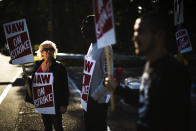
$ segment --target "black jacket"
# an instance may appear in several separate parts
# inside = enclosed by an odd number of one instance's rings
[[[140,90],[131,90],[127,88],[123,89],[123,88],[117,89],[117,93],[121,95],[127,102],[131,104],[138,105],[138,130],[147,131],[189,131],[190,125],[190,88],[191,84],[190,77],[188,70],[175,59],[171,56],[168,55],[161,58],[153,63],[147,63],[143,74],[141,83]]]
[[[56,113],[59,113],[59,107],[62,106],[67,107],[69,103],[69,90],[68,85],[67,72],[65,67],[60,62],[53,59],[52,64],[49,70],[53,73],[54,77],[54,86],[53,84],[54,92],[54,97]],[[43,60],[39,61],[36,61],[35,65],[32,72],[32,79],[29,80],[29,82],[31,90],[32,92],[32,80],[34,77],[34,75],[37,70],[40,66],[42,64]],[[32,98],[31,100],[27,100],[30,101],[32,104],[33,102]],[[27,99],[29,99],[28,97]]]

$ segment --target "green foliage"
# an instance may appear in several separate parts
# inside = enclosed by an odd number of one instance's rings
[[[33,49],[35,51],[37,51],[39,48],[39,44],[34,44]]]
[[[88,15],[93,13],[93,9],[92,4],[93,0],[65,0],[61,1],[55,0],[2,0],[0,3],[0,47],[3,47],[3,45],[6,41],[5,36],[3,30],[3,24],[7,22],[24,18],[26,19],[32,47],[36,44],[43,42],[45,40],[50,40],[54,41],[57,45],[59,52],[68,53],[86,54],[89,44],[82,37],[80,29],[80,25],[83,19]],[[143,8],[142,12],[150,10],[154,8],[161,9],[166,12],[170,11],[173,7],[173,1],[158,0],[156,3],[151,0],[113,0],[113,6],[115,25],[117,44],[113,46],[115,53],[121,54],[134,55],[134,49],[132,39],[133,29],[133,25],[136,17],[140,15],[138,11],[138,6],[142,6]],[[49,31],[48,24],[50,20],[52,23],[52,32]],[[189,12],[185,9],[185,14],[186,12],[185,18],[188,18]],[[187,2],[186,6],[191,6],[191,2]],[[196,30],[189,26],[192,32]],[[190,24],[194,23],[191,16],[191,23]],[[191,37],[193,38],[194,34],[190,33]],[[190,9],[194,9],[194,5],[193,7]]]

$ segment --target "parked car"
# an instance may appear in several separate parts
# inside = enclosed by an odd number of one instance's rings
[[[127,86],[131,89],[139,89],[141,81],[141,77],[133,78],[135,77],[127,77],[129,78],[125,78],[124,82],[126,86]]]

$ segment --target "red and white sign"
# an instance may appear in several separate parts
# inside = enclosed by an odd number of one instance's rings
[[[54,81],[53,73],[40,73],[36,72],[34,77],[33,80],[32,88],[34,103],[35,108],[36,112],[44,114],[55,114],[54,94],[53,87],[53,79]]]
[[[96,33],[98,48],[100,48],[104,47],[108,45],[111,45],[116,43],[115,33],[114,24],[113,11],[112,4],[112,0],[94,0],[94,9],[95,19]]]
[[[88,96],[90,88],[91,80],[93,73],[96,61],[91,59],[86,56],[85,57],[84,64],[83,77],[82,92],[82,97],[81,101],[82,107],[86,112],[87,110],[87,106]]]
[[[184,53],[192,51],[192,48],[188,33],[189,32],[185,29],[181,29],[177,31],[176,34],[176,38],[178,49],[178,50],[180,53]]]
[[[3,25],[6,38],[9,47],[11,59],[12,60],[12,64],[22,64],[32,62],[34,61],[31,44],[25,19],[21,19],[21,20],[14,21],[7,23]]]

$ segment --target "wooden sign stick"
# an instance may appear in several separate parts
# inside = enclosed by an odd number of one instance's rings
[[[29,85],[28,80],[25,79],[25,86],[27,89],[28,94],[31,99],[32,97]],[[23,73],[26,75],[27,75],[26,71],[25,66],[26,65],[22,64]]]
[[[107,70],[108,75],[109,79],[112,77],[112,71],[111,58],[110,47],[108,46],[105,47],[106,56]],[[111,111],[114,112],[115,108],[114,92],[113,90],[112,90],[110,91],[111,99]]]

